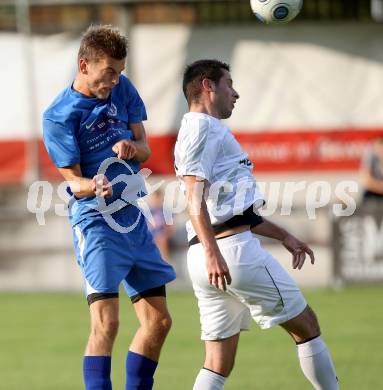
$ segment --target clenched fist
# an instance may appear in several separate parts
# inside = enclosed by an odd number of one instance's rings
[[[137,149],[133,141],[127,140],[122,140],[118,142],[111,149],[117,154],[117,158],[126,160],[133,159],[137,153]]]
[[[93,192],[96,196],[103,197],[108,197],[112,196],[113,192],[112,190],[112,186],[108,180],[105,175],[99,174],[95,175],[92,179],[91,187]]]

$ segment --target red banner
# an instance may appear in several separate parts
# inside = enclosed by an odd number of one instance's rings
[[[15,141],[12,140],[8,141],[4,141],[0,142],[0,183],[15,184],[19,183],[23,181],[23,177],[26,169],[27,163],[27,157],[26,142],[22,141]]]
[[[359,168],[361,158],[374,139],[383,136],[383,129],[359,129],[357,130],[315,131],[283,132],[251,133],[239,132],[235,134],[242,147],[249,155],[249,159],[253,162],[256,172],[265,171],[345,171],[355,170]],[[2,141],[0,145],[0,183],[17,183],[23,180],[27,164],[26,149],[26,141]],[[159,136],[148,136],[148,140],[152,153],[150,159],[144,164],[156,174],[174,175],[174,159],[173,155],[176,138],[175,134]],[[49,158],[41,141],[40,144],[40,159],[39,168],[41,177],[50,180],[58,179],[59,175]]]
[[[372,141],[383,134],[382,128],[377,130],[339,131],[296,132],[290,133],[283,132],[279,133],[261,133],[255,134],[241,133],[236,135],[236,137],[245,151],[249,154],[249,159],[253,162],[256,171],[322,171],[355,170],[359,168],[361,159],[366,151],[371,145]]]

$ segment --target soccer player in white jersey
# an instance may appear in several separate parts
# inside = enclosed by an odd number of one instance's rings
[[[205,362],[195,381],[193,390],[221,390],[233,367],[240,331],[248,329],[253,318],[263,330],[278,324],[289,333],[297,345],[298,358],[303,372],[315,389],[328,390],[338,389],[338,383],[334,367],[328,350],[322,338],[316,315],[308,305],[296,284],[270,254],[262,248],[254,233],[279,240],[292,255],[292,267],[302,269],[307,253],[314,264],[314,255],[310,248],[285,230],[259,216],[256,211],[264,203],[252,175],[253,166],[230,131],[220,120],[230,117],[239,94],[234,90],[229,65],[216,60],[200,60],[188,66],[184,72],[183,88],[190,110],[183,118],[175,149],[175,168],[185,190],[190,219],[187,224],[189,245],[188,256],[188,268],[199,307],[202,332],[201,338],[205,341]]]

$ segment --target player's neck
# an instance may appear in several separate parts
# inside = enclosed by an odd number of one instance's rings
[[[72,87],[75,91],[79,92],[84,95],[88,97],[93,97],[93,96],[88,87],[85,81],[82,79],[80,74],[77,74],[77,75],[73,83]]]
[[[206,114],[220,120],[221,118],[217,110],[213,106],[209,104],[197,103],[191,103],[190,107],[189,108],[189,112],[193,112]]]

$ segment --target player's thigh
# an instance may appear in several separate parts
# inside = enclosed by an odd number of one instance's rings
[[[126,236],[117,232],[110,228],[102,218],[94,218],[81,222],[73,228],[75,252],[85,281],[85,292],[87,296],[91,294],[117,294],[119,290],[119,285],[132,268],[133,264],[132,260],[126,250],[127,245]]]
[[[283,323],[300,314],[305,308],[307,304],[297,285],[277,261],[266,251],[261,246],[258,239],[253,236],[248,232],[245,232],[218,242],[221,251],[228,264],[232,278],[232,282],[229,288],[229,292],[238,297],[249,309],[253,318],[261,328],[265,329],[275,325]]]
[[[163,259],[147,227],[144,219],[138,226],[140,228],[138,232],[134,232],[130,237],[130,243],[129,247],[130,257],[134,259],[134,265],[130,271],[126,276],[124,280],[124,286],[128,294],[132,298],[140,294],[145,291],[157,288],[159,286],[163,286],[175,279],[176,275],[171,265]]]
[[[209,284],[206,268],[206,263],[204,250],[201,244],[196,244],[189,248],[187,257],[189,274],[191,278],[195,295],[198,301],[201,327],[201,339],[207,341],[221,340],[226,339],[237,334],[242,330],[246,330],[250,329],[251,319],[249,309],[239,298],[228,292],[220,290]]]

